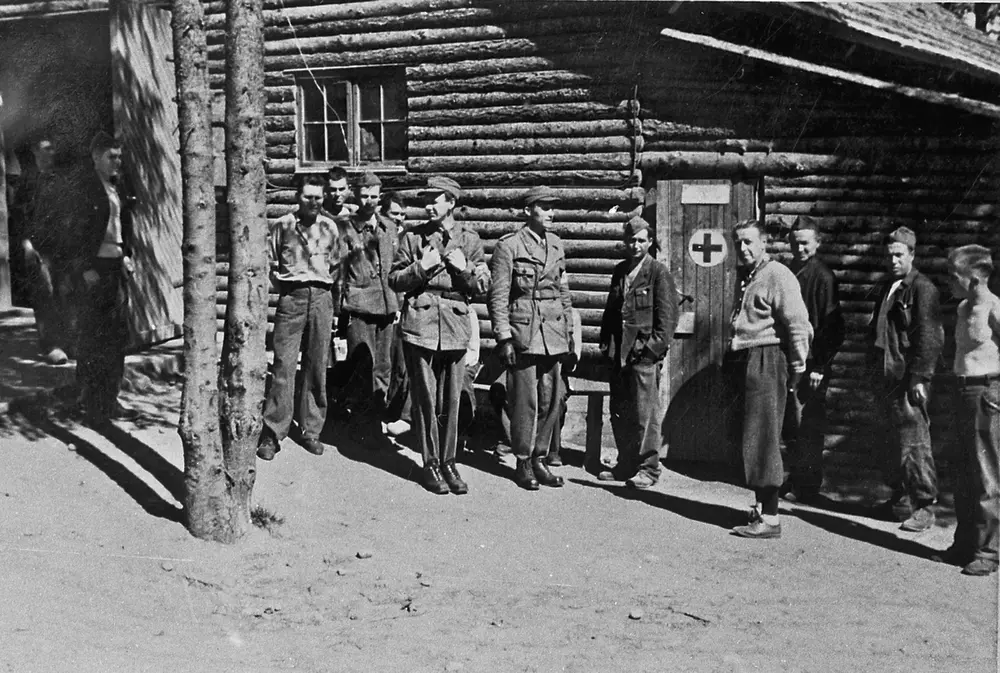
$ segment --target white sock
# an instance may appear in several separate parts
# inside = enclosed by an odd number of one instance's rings
[[[771,526],[779,525],[779,515],[768,515],[762,514],[761,518],[763,522]]]

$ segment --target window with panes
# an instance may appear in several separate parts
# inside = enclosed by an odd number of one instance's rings
[[[404,73],[402,68],[385,68],[374,70],[357,70],[318,74],[305,73],[297,78],[298,108],[298,158],[301,166],[343,165],[350,167],[386,167],[404,164],[406,159],[406,106]]]

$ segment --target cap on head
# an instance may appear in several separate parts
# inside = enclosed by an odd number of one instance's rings
[[[97,133],[93,138],[90,144],[90,151],[92,155],[105,152],[109,149],[118,147],[120,146],[117,140],[107,132],[102,130]]]
[[[900,226],[888,235],[887,245],[896,242],[905,244],[911,251],[915,250],[916,244],[916,236],[912,229],[905,226]]]
[[[462,195],[462,191],[460,186],[455,180],[445,177],[434,176],[428,179],[426,187],[420,191],[420,194],[444,193],[450,196],[454,201],[460,199]]]
[[[370,171],[367,171],[358,178],[355,184],[356,188],[374,187],[376,186],[381,187],[382,183],[376,174]]]
[[[644,230],[650,230],[652,225],[639,216],[635,216],[626,223],[624,229],[624,237],[632,237],[637,233]]]
[[[559,200],[555,190],[547,186],[537,186],[529,189],[524,198],[524,207],[527,208],[538,202],[555,202]]]

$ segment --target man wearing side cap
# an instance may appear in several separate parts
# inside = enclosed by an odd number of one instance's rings
[[[454,211],[461,194],[459,184],[449,178],[431,177],[422,193],[429,221],[406,232],[401,239],[389,277],[390,288],[404,295],[400,325],[411,389],[413,426],[423,455],[425,487],[435,494],[467,494],[468,488],[455,466],[460,398],[465,375],[464,359],[472,336],[469,299],[477,290],[476,267],[484,261],[483,246],[478,235],[454,219]]]
[[[528,222],[517,231],[501,238],[495,247],[490,265],[492,280],[488,304],[499,360],[508,371],[509,401],[512,450],[516,457],[515,482],[524,489],[537,490],[540,484],[553,487],[563,486],[563,479],[550,472],[545,460],[552,443],[552,435],[558,423],[562,393],[561,362],[574,352],[572,341],[572,310],[563,244],[557,236],[549,231],[553,219],[556,194],[551,188],[540,186],[529,190],[524,199],[524,212]]]
[[[913,267],[917,235],[903,225],[892,232],[887,241],[889,277],[875,287],[876,304],[869,328],[869,361],[876,379],[876,396],[891,422],[892,432],[889,461],[886,466],[892,497],[881,506],[882,514],[902,522],[901,529],[913,532],[926,531],[934,525],[935,517],[932,508],[938,493],[936,469],[932,453],[928,404],[931,393],[931,382],[944,343],[938,291],[933,282]]]
[[[676,330],[678,315],[675,283],[668,268],[648,254],[653,242],[650,224],[637,215],[624,226],[624,240],[628,258],[617,266],[612,275],[610,292],[602,320],[600,348],[612,361],[610,405],[612,426],[619,452],[617,464],[614,469],[600,472],[598,478],[603,481],[624,480],[630,488],[644,489],[653,486],[660,476],[661,427],[663,416],[659,396],[659,385],[661,366]]]
[[[383,439],[379,421],[385,409],[390,380],[396,314],[399,307],[396,293],[389,285],[389,274],[398,244],[398,235],[395,223],[377,212],[381,191],[381,182],[375,174],[366,171],[355,183],[355,194],[358,210],[348,217],[338,220],[343,258],[341,264],[341,306],[338,333],[347,341],[347,395],[356,390],[367,402],[357,405],[364,431],[363,440],[376,447]]]

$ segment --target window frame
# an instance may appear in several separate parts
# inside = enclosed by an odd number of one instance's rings
[[[295,127],[295,159],[297,172],[313,172],[340,166],[351,172],[358,172],[368,170],[380,172],[405,172],[408,156],[408,139],[403,146],[404,159],[365,161],[361,159],[361,130],[365,122],[361,122],[361,86],[367,78],[375,79],[380,85],[380,103],[384,114],[385,97],[383,88],[385,79],[398,79],[402,85],[400,93],[403,104],[403,116],[397,120],[380,119],[377,123],[383,128],[386,123],[401,123],[405,131],[408,127],[408,110],[406,106],[405,67],[400,64],[387,64],[375,66],[286,70],[294,81]],[[329,160],[315,161],[305,159],[307,125],[328,124],[326,119],[320,122],[311,121],[307,124],[303,87],[312,85],[314,81],[322,85],[328,83],[346,83],[348,118],[345,122],[347,133],[346,141],[348,153],[347,161]],[[384,156],[385,145],[383,140],[381,150]]]

